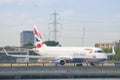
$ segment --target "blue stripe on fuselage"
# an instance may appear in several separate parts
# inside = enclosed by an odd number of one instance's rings
[[[73,63],[82,62],[87,62],[85,61],[90,62],[97,62],[106,61],[108,59],[104,58],[95,58],[97,59],[93,58],[95,59],[91,58],[73,58],[72,61]]]

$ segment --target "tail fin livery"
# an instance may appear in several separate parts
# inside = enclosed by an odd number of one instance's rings
[[[44,46],[45,46],[44,41],[43,43],[42,38],[36,26],[34,26],[34,43],[37,49],[39,49]]]

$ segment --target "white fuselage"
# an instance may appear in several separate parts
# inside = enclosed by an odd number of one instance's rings
[[[65,59],[70,59],[73,61],[71,62],[76,62],[77,60],[77,62],[81,61],[79,62],[87,61],[85,62],[94,61],[103,61],[107,60],[107,57],[103,50],[99,48],[91,47],[44,47],[40,49],[39,50],[38,54],[40,54],[42,56],[52,57],[56,59],[62,58]]]

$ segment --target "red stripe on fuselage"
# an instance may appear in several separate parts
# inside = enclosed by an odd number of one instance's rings
[[[93,50],[89,48],[88,48],[84,49],[88,51]]]

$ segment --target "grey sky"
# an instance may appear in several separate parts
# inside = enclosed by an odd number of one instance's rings
[[[49,39],[43,35],[47,35],[48,37],[48,25],[51,21],[52,23],[52,18],[50,18],[51,14],[56,10],[60,15],[60,20],[58,20],[61,24],[62,22],[61,36],[59,39],[60,43],[64,46],[80,46],[82,45],[81,40],[84,26],[85,28],[85,38],[84,42],[85,46],[94,46],[95,43],[104,42],[109,42],[120,39],[120,4],[119,6],[120,0],[0,0],[0,37],[1,35],[0,44],[2,46],[8,45],[15,46],[19,46],[20,44],[20,32],[24,30],[33,30],[33,26],[34,24],[37,25],[40,32],[43,36],[44,41],[45,40]],[[49,26],[52,27],[52,26],[53,25]]]

